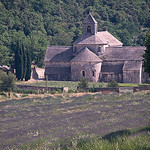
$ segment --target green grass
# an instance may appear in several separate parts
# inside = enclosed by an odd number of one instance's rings
[[[68,88],[73,90],[77,89],[78,83],[80,82],[74,81],[48,81],[47,84],[48,87],[59,87],[57,88],[62,87],[68,87]],[[90,88],[95,87],[106,87],[107,85],[107,83],[101,82],[89,82],[89,87],[92,87]],[[42,86],[46,86],[46,81],[38,81],[35,83],[27,83],[27,85]],[[19,84],[23,84],[20,82],[16,83]]]
[[[146,131],[148,132],[142,132],[144,133],[135,135],[141,130],[137,130],[136,132],[131,131],[130,133],[129,131],[129,135],[125,134],[121,135],[123,136],[118,135],[117,137],[112,137],[111,140],[103,137],[95,137],[83,139],[83,140],[76,138],[73,139],[59,140],[59,147],[57,143],[57,147],[54,142],[53,144],[47,139],[39,139],[33,143],[23,144],[22,147],[24,149],[29,149],[34,150],[39,149],[37,150],[47,149],[51,149],[51,146],[55,147],[56,149],[65,150],[150,150],[150,135],[148,134],[149,130]]]
[[[93,150],[91,149],[96,150],[149,150],[150,148],[150,136],[148,135],[141,135],[137,136],[133,136],[129,137],[125,136],[123,137],[119,137],[112,142],[108,141],[109,140],[104,140],[100,138],[95,138],[86,142],[80,142],[76,145],[74,149],[79,150]],[[74,148],[69,148],[72,149]]]
[[[79,82],[77,81],[48,81],[47,84],[47,86],[52,87],[59,87],[57,88],[62,87],[67,87],[72,90],[76,90],[77,87]],[[95,87],[107,87],[107,84],[109,83],[99,82],[90,82],[88,83],[90,88]],[[31,85],[38,86],[46,86],[46,81],[37,81],[34,83],[23,83],[23,84]],[[148,84],[141,84],[125,83],[119,83],[119,86],[125,86],[132,87],[144,85],[150,85]],[[22,84],[22,83],[23,82],[17,82],[17,84]]]
[[[124,87],[124,86],[127,87],[133,87],[138,86],[138,84],[128,83],[120,83],[119,86]]]

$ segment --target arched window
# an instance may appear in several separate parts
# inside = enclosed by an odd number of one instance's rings
[[[87,28],[87,33],[91,33],[91,27],[89,25]]]
[[[92,74],[93,72],[93,77],[96,77],[96,71],[94,69],[93,71]]]
[[[82,73],[82,77],[85,77],[85,71],[83,69]]]

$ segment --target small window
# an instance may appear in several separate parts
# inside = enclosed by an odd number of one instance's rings
[[[89,25],[87,28],[87,33],[91,33],[91,27]]]
[[[82,77],[85,77],[85,71],[82,71]]]
[[[93,73],[93,77],[97,76],[96,75],[96,71],[94,69]]]

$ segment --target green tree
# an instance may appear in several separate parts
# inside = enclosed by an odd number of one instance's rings
[[[1,71],[0,72],[0,91],[4,91],[9,92],[14,90],[15,88],[15,76],[11,73],[9,71],[8,76],[5,72]]]
[[[21,45],[19,40],[17,40],[17,42],[15,54],[15,65],[16,73],[16,77],[18,80],[23,79],[23,73],[24,67],[23,62],[24,64],[23,59],[23,55],[22,46],[19,45]]]
[[[88,86],[88,82],[87,79],[83,78],[82,78],[78,84],[78,88],[80,89],[84,89],[88,88],[89,84]]]
[[[0,45],[0,66],[2,64],[9,65],[9,54],[10,54],[9,50],[6,46]]]
[[[113,80],[109,83],[108,83],[107,87],[119,87],[118,83],[114,80]]]
[[[27,56],[24,46],[23,42],[22,45],[22,49],[23,57],[22,55],[23,59],[23,74],[21,80],[23,80],[25,78],[27,70]]]
[[[29,50],[27,50],[26,54],[27,58],[27,62],[26,65],[27,63],[26,69],[27,67],[25,77],[25,81],[28,81],[30,79],[31,75],[31,54]]]
[[[144,60],[144,67],[145,73],[146,71],[149,75],[150,77],[150,29],[146,36],[146,39],[145,44],[146,48],[145,52],[143,56]]]

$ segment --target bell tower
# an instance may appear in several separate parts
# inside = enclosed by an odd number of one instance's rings
[[[97,22],[91,14],[89,13],[83,22],[83,35],[93,35],[97,34]]]

